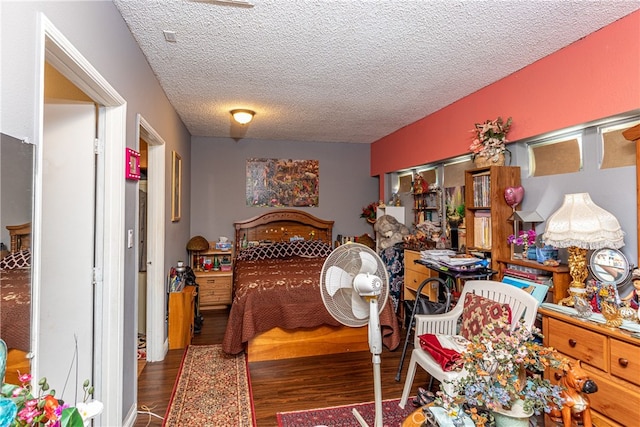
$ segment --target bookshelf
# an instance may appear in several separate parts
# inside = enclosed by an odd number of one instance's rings
[[[425,221],[430,221],[440,223],[442,219],[442,195],[440,190],[435,190],[419,193],[413,193],[413,200],[414,204],[413,208],[414,218],[414,226]]]
[[[507,242],[508,235],[512,233],[512,228],[508,220],[513,212],[504,199],[504,192],[507,187],[520,185],[520,167],[514,166],[487,166],[489,167],[476,168],[465,171],[465,207],[466,245],[467,251],[475,254],[482,253],[485,257],[491,259],[491,269],[499,270],[497,259],[510,259],[510,246]]]

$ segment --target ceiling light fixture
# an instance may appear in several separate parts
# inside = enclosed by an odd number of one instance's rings
[[[235,109],[230,111],[230,112],[233,117],[235,121],[242,125],[248,124],[253,118],[255,114],[255,112],[251,110],[245,109]]]

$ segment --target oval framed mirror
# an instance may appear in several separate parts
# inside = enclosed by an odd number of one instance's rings
[[[623,253],[616,249],[604,248],[593,251],[590,260],[589,267],[595,279],[601,282],[619,285],[627,280],[631,272],[629,262]]]

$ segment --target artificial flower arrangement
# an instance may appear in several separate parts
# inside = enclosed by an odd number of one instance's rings
[[[513,244],[521,246],[533,246],[536,242],[536,232],[534,228],[529,230],[524,230],[519,233],[517,237],[513,234],[509,235],[507,239],[507,244]]]
[[[553,348],[545,347],[539,343],[540,330],[534,327],[529,330],[521,323],[510,333],[496,334],[494,328],[508,330],[509,324],[502,322],[497,322],[486,326],[481,334],[474,336],[461,356],[461,362],[468,375],[454,382],[454,392],[451,396],[442,391],[437,393],[436,404],[445,408],[450,416],[455,418],[466,411],[477,425],[484,425],[492,411],[508,410],[517,405],[521,405],[525,413],[538,415],[543,412],[548,412],[554,407],[562,407],[563,401],[561,395],[562,387],[553,384],[540,374],[548,367],[563,369],[568,366],[568,360],[560,356]]]
[[[361,218],[365,218],[368,222],[374,222],[376,219],[378,204],[375,202],[373,202],[368,205],[362,209],[362,212],[360,216]]]
[[[84,396],[83,402],[78,402],[74,408],[55,396],[55,390],[51,390],[45,377],[38,382],[39,389],[37,394],[33,395],[31,388],[31,374],[19,374],[21,385],[3,384],[0,394],[0,426],[23,427],[84,427],[89,426],[92,418],[100,414],[103,409],[103,403],[96,400],[88,400],[94,390],[87,379],[83,384]]]
[[[469,146],[469,150],[473,153],[473,157],[486,157],[497,163],[499,155],[507,151],[506,146],[507,139],[506,136],[510,129],[513,120],[510,116],[505,123],[499,116],[496,120],[488,120],[481,124],[477,123],[472,131],[475,135],[471,145]]]

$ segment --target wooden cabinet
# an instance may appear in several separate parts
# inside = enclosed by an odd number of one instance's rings
[[[182,291],[169,293],[168,324],[168,341],[169,349],[176,349],[183,348],[189,345],[193,336],[194,328],[196,287],[192,286],[185,286]]]
[[[432,277],[438,277],[438,273],[422,265],[417,264],[413,261],[421,259],[419,251],[409,250],[404,250],[404,265],[405,263],[404,275],[403,301],[416,300],[417,290],[421,283],[425,280]],[[434,282],[422,289],[422,294],[428,297],[432,301],[437,301],[438,297],[438,282]]]
[[[217,249],[209,249],[208,251],[199,253],[199,257],[204,260],[205,265],[211,270],[206,271],[193,269],[196,277],[196,282],[199,286],[199,309],[202,310],[224,308],[232,303],[233,270],[233,251],[229,250],[225,251]],[[211,245],[215,248],[215,242]]]
[[[550,272],[554,286],[550,290],[552,293],[552,302],[557,303],[568,295],[568,291],[571,278],[569,274],[569,270],[567,265],[551,266],[547,266],[537,262],[519,259],[499,258],[497,260],[499,277],[498,280],[502,280],[505,270],[510,264],[518,266],[525,267]]]
[[[597,392],[589,395],[594,425],[600,426],[625,426],[636,425],[640,417],[640,357],[640,339],[632,337],[630,333],[619,329],[608,328],[603,325],[578,319],[540,307],[539,312],[542,316],[542,328],[544,336],[544,344],[555,348],[572,360],[580,360],[582,366],[596,383],[598,388]],[[559,373],[549,371],[544,374],[554,382],[559,379]]]
[[[506,238],[513,233],[508,221],[513,212],[504,199],[504,192],[507,187],[520,185],[520,168],[508,166],[490,166],[465,171],[465,215],[467,251],[483,252],[487,258],[491,258],[491,268],[498,270],[498,259],[510,259],[510,248]]]

